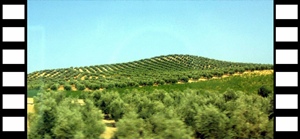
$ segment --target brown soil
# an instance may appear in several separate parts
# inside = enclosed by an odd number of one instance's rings
[[[71,90],[73,91],[77,91],[76,87],[74,86],[76,85],[71,85]]]
[[[57,90],[59,91],[63,91],[64,90],[64,86],[62,85],[61,84]]]

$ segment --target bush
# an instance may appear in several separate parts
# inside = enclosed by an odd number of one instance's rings
[[[126,84],[129,86],[134,87],[138,87],[139,85],[139,84],[133,81],[131,81]]]
[[[195,80],[198,80],[201,76],[197,74],[195,75],[194,75],[191,77]]]
[[[125,117],[121,119],[120,120],[120,121],[116,123],[116,125],[118,129],[114,136],[114,139],[129,139],[142,138],[149,137],[149,133],[146,131],[147,127],[147,125],[145,121],[141,118],[138,118],[138,114],[137,114],[134,112],[129,112],[123,116]]]
[[[219,139],[223,138],[228,137],[227,130],[226,132],[226,127],[229,121],[228,117],[217,108],[216,107],[212,105],[207,105],[209,106],[200,107],[202,108],[198,109],[198,113],[195,117],[195,127],[197,132],[201,139],[202,138],[214,138]]]
[[[258,95],[262,96],[263,97],[268,97],[269,95],[270,93],[271,95],[271,90],[270,90],[264,86],[263,86],[261,87],[260,87],[258,91]]]
[[[91,86],[89,88],[92,90],[96,90],[100,89],[100,84],[95,83],[91,83]]]
[[[154,81],[152,80],[148,80],[146,84],[150,86],[154,85]]]
[[[59,81],[59,83],[58,81],[59,85],[64,85],[66,83],[63,81]]]
[[[72,90],[71,89],[71,85],[64,85],[64,89],[68,91]]]
[[[115,87],[115,84],[113,83],[107,83],[106,88],[106,89],[110,89]]]
[[[163,80],[159,80],[158,83],[160,85],[164,85],[166,82]]]
[[[59,86],[59,84],[54,84],[49,88],[52,90],[57,90]]]
[[[76,89],[81,91],[85,89],[85,85],[79,83],[77,84],[76,85]]]
[[[181,79],[180,80],[186,83],[190,80],[189,79],[187,76],[183,76],[179,78]]]
[[[238,98],[238,94],[237,96],[236,92],[233,91],[235,90],[229,89],[223,94],[223,96],[226,102],[231,100],[235,100]]]
[[[114,100],[108,105],[109,112],[114,120],[118,121],[123,116],[125,112],[124,110],[125,104],[122,99],[119,98]]]

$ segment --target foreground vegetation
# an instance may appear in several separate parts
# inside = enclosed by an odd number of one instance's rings
[[[100,133],[103,133],[105,129],[105,125],[102,123],[103,115],[101,111],[94,106],[93,102],[87,99],[84,100],[84,105],[77,103],[77,99],[67,98],[65,95],[58,92],[44,92],[35,97],[34,102],[34,113],[29,113],[28,115],[29,127],[28,138],[33,139],[83,139],[87,138],[89,139],[98,138]]]
[[[67,97],[67,93],[63,93],[58,91],[43,91],[35,97],[35,113],[30,115],[30,123],[29,138],[98,138],[101,133],[103,133],[105,127],[101,121],[103,118],[103,114],[116,121],[117,130],[113,138],[119,139],[124,138],[211,138],[273,138],[273,75],[251,75],[247,76],[239,76],[201,82],[185,84],[165,85],[154,87],[117,88],[100,90],[78,94],[84,101],[83,105],[76,102],[78,96]]]

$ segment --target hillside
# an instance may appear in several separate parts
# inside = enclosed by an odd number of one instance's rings
[[[51,69],[38,71],[28,74],[28,89],[38,89],[42,88],[55,90],[59,89],[72,90],[95,90],[107,88],[121,88],[129,86],[147,86],[168,84],[172,84],[180,82],[184,83],[191,80],[208,79],[216,76],[231,75],[237,73],[241,73],[248,71],[272,69],[272,65],[248,63],[240,63],[217,60],[199,56],[187,55],[166,55],[124,63],[109,64],[80,67],[74,67],[58,69]]]

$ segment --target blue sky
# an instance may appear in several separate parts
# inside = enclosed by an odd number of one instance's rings
[[[241,1],[237,0],[211,0],[201,0],[197,1],[193,0],[138,1],[124,1],[86,0],[44,1],[28,0],[28,72],[46,69],[62,68],[126,62],[162,55],[173,54],[187,54],[201,56],[216,59],[237,62],[244,62],[273,64],[273,0],[245,0]]]

